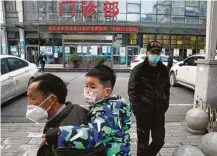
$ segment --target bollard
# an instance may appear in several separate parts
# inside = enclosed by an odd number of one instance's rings
[[[201,138],[201,145],[200,143],[199,147],[203,152],[206,156],[217,156],[217,132],[211,132],[205,135]]]
[[[203,152],[199,149],[196,147],[189,145],[183,145],[185,146],[181,146],[176,149],[173,153],[172,156],[205,156]]]
[[[185,119],[186,125],[187,123],[187,128],[188,132],[189,132],[196,135],[203,134],[206,132],[206,128],[208,124],[209,121],[207,113],[203,110],[199,108],[194,108],[190,110],[186,113]]]

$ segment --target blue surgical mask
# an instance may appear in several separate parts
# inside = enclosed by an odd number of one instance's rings
[[[160,61],[160,56],[158,55],[148,55],[148,58],[151,63],[156,64]]]

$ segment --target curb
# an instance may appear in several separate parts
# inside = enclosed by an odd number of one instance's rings
[[[44,71],[47,72],[87,72],[91,70],[92,69],[78,69],[64,68],[45,68]],[[129,73],[130,73],[130,69],[112,69],[116,72]],[[41,70],[39,67],[38,69],[39,73]]]

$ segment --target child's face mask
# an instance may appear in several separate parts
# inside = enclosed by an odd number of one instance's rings
[[[106,91],[107,88],[106,88],[99,93],[97,94],[90,91],[87,91],[87,88],[84,88],[84,98],[85,102],[86,102],[91,105],[93,105],[103,100],[105,98],[100,98],[102,99],[97,100],[97,96],[103,92]]]

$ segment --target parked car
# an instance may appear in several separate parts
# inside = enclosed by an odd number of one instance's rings
[[[0,55],[1,67],[1,73],[0,77],[1,87],[1,104],[17,96],[26,92],[28,86],[33,79],[34,78],[38,75],[38,70],[36,65],[25,60],[15,56],[5,55]]]
[[[199,59],[205,59],[205,55],[203,54],[199,54],[197,55],[193,55],[187,58],[183,61],[177,63],[171,68],[170,73],[170,82],[172,86],[177,86],[175,85],[179,84],[192,89],[195,89],[196,79],[197,67],[197,63],[194,61],[197,61]],[[217,56],[214,58],[217,59]]]
[[[146,56],[146,54],[140,54],[138,55],[133,58],[132,57],[130,68],[131,70],[137,65],[141,63],[145,60]],[[168,57],[170,56],[162,55],[161,56],[161,60],[163,64],[167,66],[168,62]],[[174,59],[173,60],[173,64],[177,63],[178,61]]]

